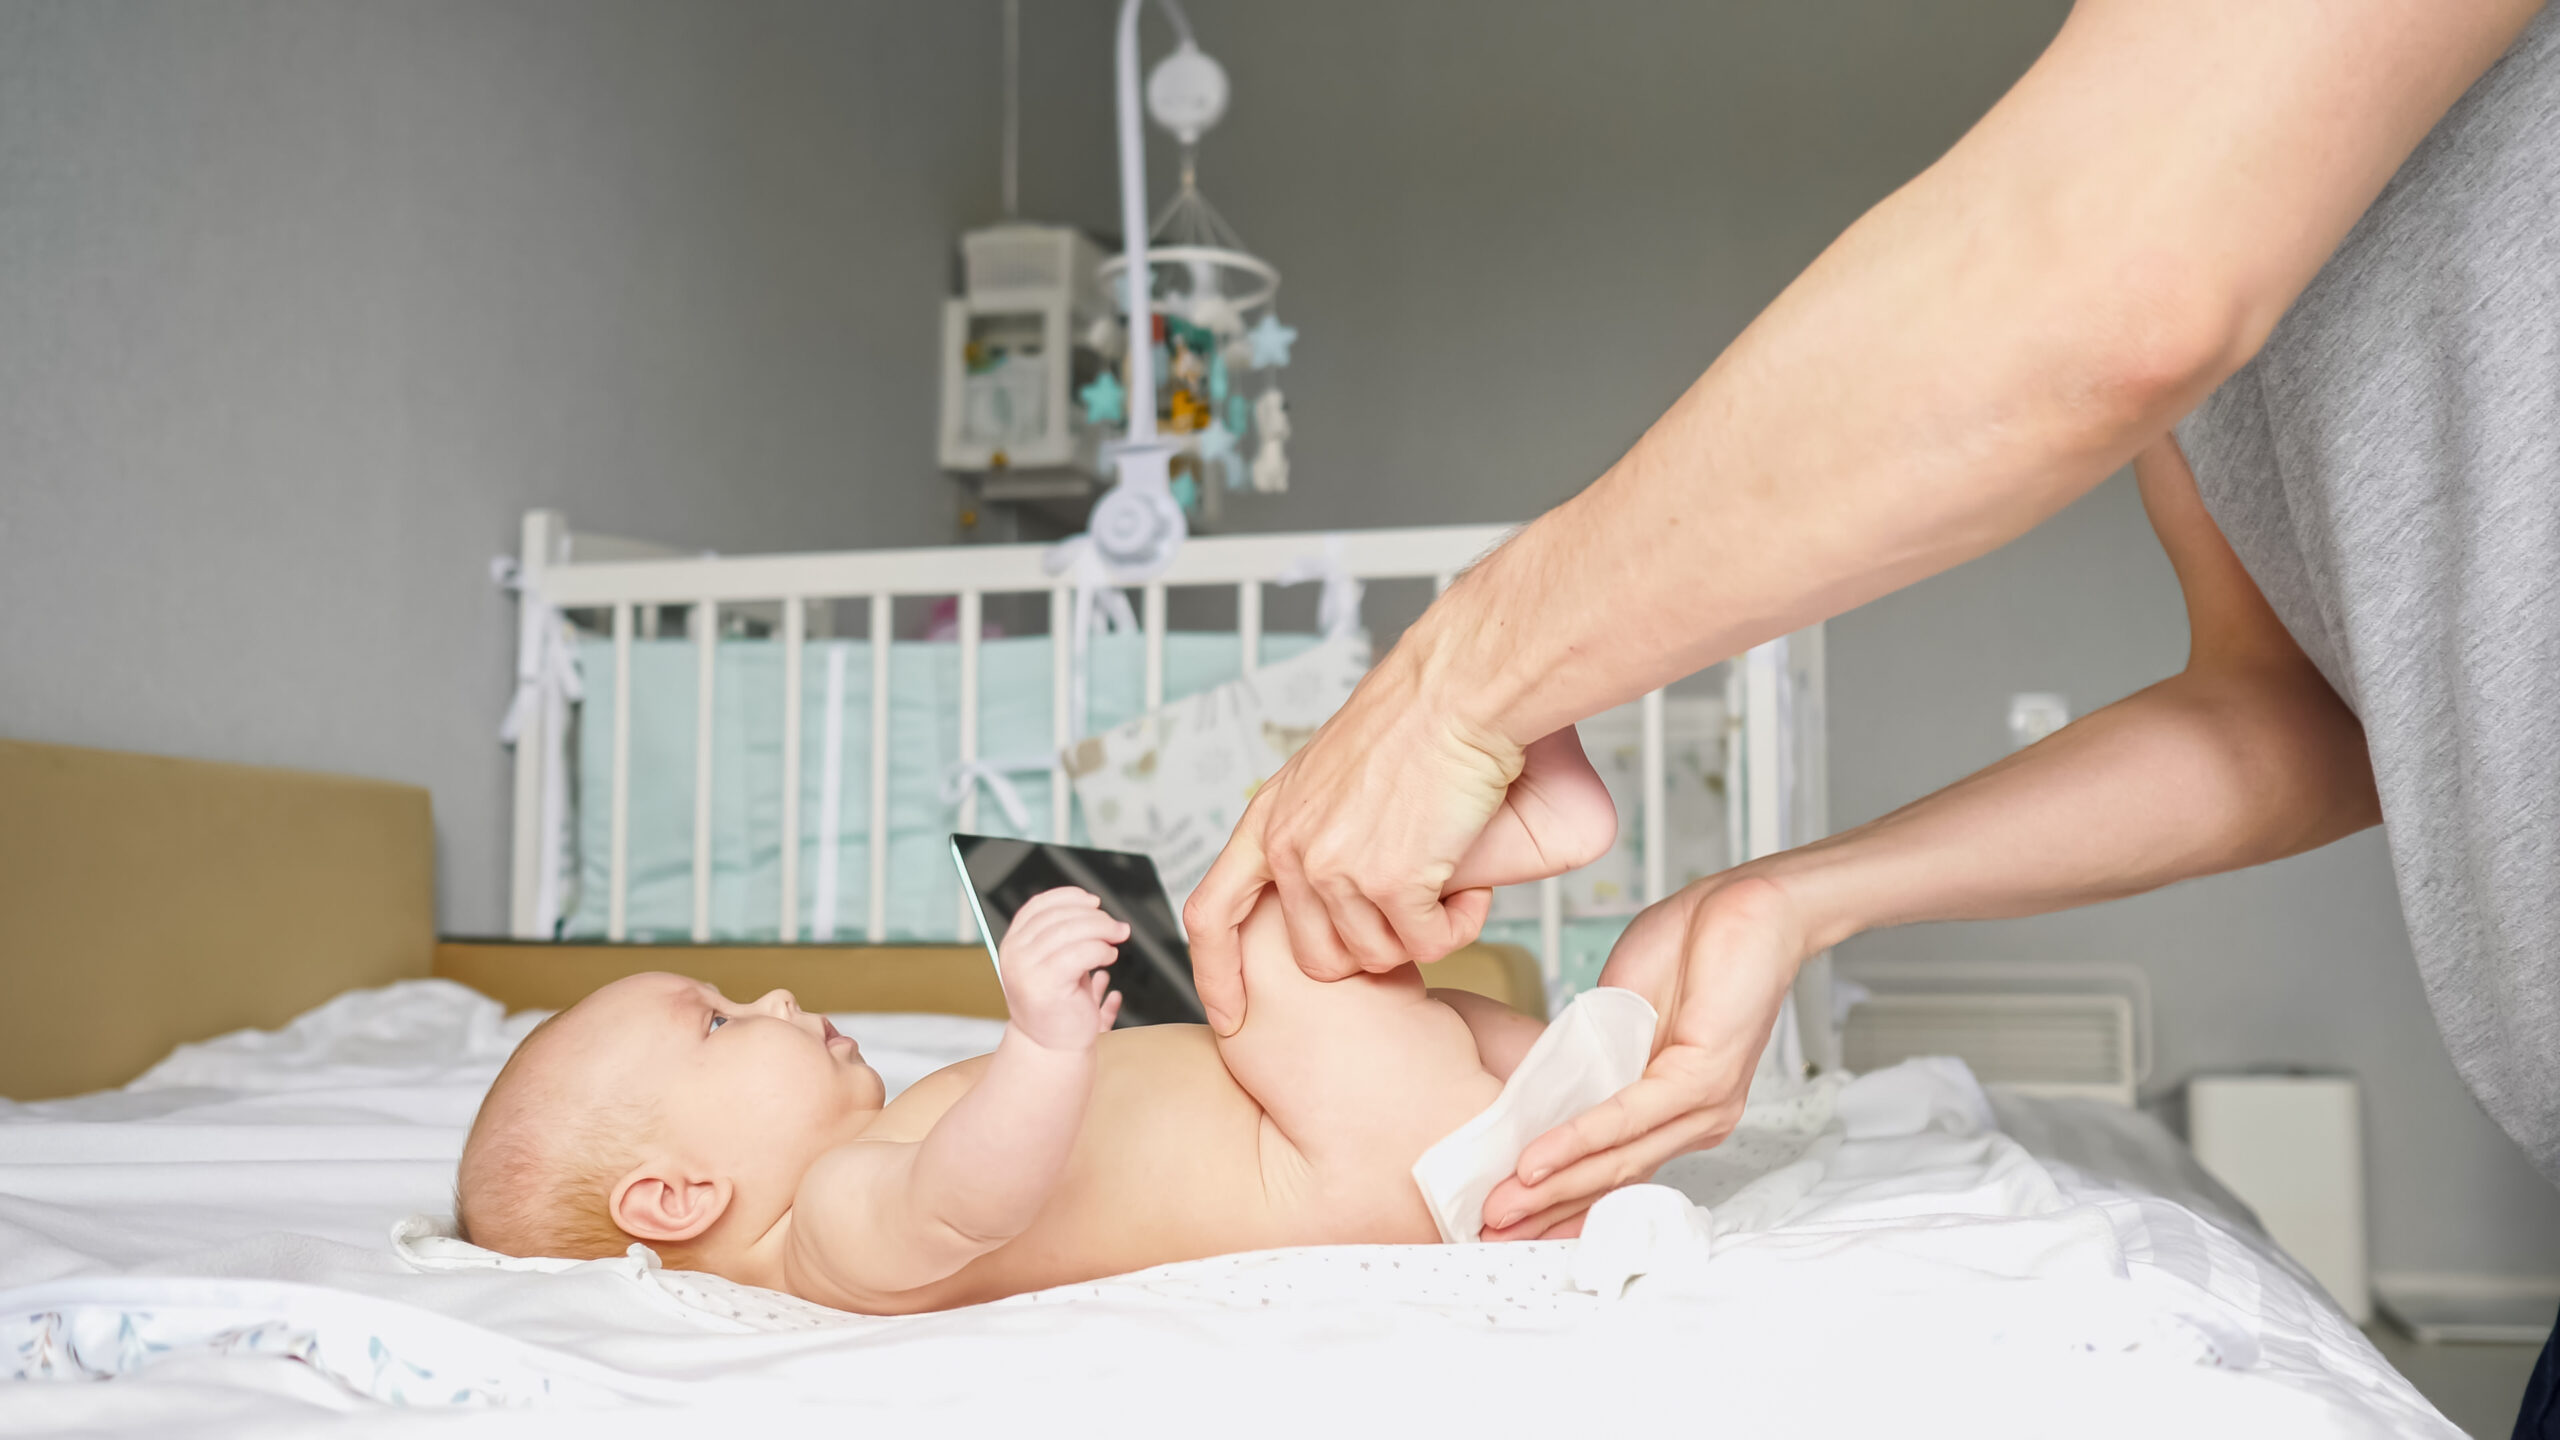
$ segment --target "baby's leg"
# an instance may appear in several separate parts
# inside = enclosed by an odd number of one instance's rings
[[[1328,982],[1313,981],[1297,967],[1275,896],[1267,892],[1241,929],[1240,941],[1250,1007],[1242,1029],[1218,1042],[1227,1067],[1311,1173],[1328,1222],[1339,1226],[1328,1238],[1430,1238],[1436,1231],[1406,1173],[1421,1153],[1493,1101],[1501,1084],[1485,1067],[1467,1020],[1449,1005],[1428,997],[1418,968]]]
[[[1490,998],[1470,991],[1433,988],[1426,993],[1433,999],[1448,1006],[1468,1027],[1477,1050],[1479,1062],[1496,1080],[1506,1081],[1545,1029],[1545,1023]]]
[[[1448,891],[1517,884],[1555,875],[1593,862],[1608,851],[1616,835],[1617,815],[1605,785],[1581,748],[1578,733],[1569,725],[1527,746],[1522,771],[1480,836],[1458,863],[1446,887]]]

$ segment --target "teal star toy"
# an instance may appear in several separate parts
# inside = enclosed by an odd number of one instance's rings
[[[1290,350],[1299,332],[1293,327],[1279,323],[1275,315],[1267,313],[1246,334],[1253,368],[1284,367],[1290,363]]]
[[[1125,393],[1123,387],[1114,373],[1105,371],[1077,392],[1088,422],[1098,425],[1118,425],[1126,420]]]

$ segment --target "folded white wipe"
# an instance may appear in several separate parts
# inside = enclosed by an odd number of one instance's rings
[[[1445,1243],[1474,1242],[1481,1236],[1483,1202],[1502,1178],[1511,1174],[1530,1141],[1639,1079],[1647,1063],[1658,1018],[1651,1004],[1633,991],[1606,986],[1579,993],[1548,1026],[1510,1076],[1495,1102],[1427,1151],[1411,1170]]]

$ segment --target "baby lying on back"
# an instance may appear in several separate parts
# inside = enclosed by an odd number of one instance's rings
[[[1276,904],[1267,894],[1240,935],[1250,1012],[1238,1034],[1221,1040],[1203,1025],[1117,1029],[1108,968],[1127,932],[1082,891],[1055,890],[1027,902],[1003,939],[999,965],[1011,1018],[994,1053],[932,1073],[891,1102],[853,1040],[779,990],[745,1005],[675,974],[636,975],[605,987],[537,1028],[510,1059],[483,1103],[460,1162],[456,1216],[468,1240],[509,1254],[600,1258],[646,1241],[668,1262],[850,1310],[886,1314],[937,1309],[1214,1254],[1305,1244],[1431,1242],[1438,1233],[1409,1172],[1420,1154],[1489,1104],[1542,1026],[1474,994],[1426,990],[1416,968],[1319,984],[1298,970]],[[1515,788],[1447,890],[1515,883],[1587,862],[1609,846],[1616,818],[1569,729],[1540,743],[1557,778]]]

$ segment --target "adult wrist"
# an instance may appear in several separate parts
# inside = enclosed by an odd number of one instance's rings
[[[1854,867],[1845,864],[1820,841],[1812,845],[1753,860],[1736,869],[1737,877],[1765,882],[1779,894],[1792,921],[1804,958],[1826,951],[1874,926],[1859,902],[1861,898]]]

